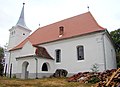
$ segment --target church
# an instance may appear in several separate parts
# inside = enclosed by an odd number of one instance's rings
[[[24,79],[29,78],[38,78],[49,77],[55,73],[55,71],[60,69],[64,70],[68,72],[67,75],[68,77],[79,72],[87,72],[87,71],[91,72],[91,69],[93,65],[97,64],[99,72],[101,72],[110,69],[115,69],[116,67],[116,56],[114,46],[114,44],[107,30],[99,25],[96,21],[92,15],[90,11],[81,14],[76,16],[71,17],[43,27],[40,27],[35,31],[31,34],[30,35],[31,30],[27,27],[24,18],[24,4],[25,6],[24,2],[23,5],[20,16],[16,25],[12,27],[9,31],[10,33],[9,38],[7,58],[5,64],[5,72],[9,75],[11,74],[12,77],[15,76],[18,78]]]

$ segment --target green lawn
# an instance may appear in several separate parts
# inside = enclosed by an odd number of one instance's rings
[[[67,83],[66,78],[49,78],[35,79],[22,80],[20,79],[14,79],[4,78],[0,77],[0,87],[93,87],[93,84],[82,84],[78,82],[68,82]]]

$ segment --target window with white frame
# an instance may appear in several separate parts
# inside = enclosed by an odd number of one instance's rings
[[[61,61],[61,51],[62,50],[58,49],[55,51],[56,55],[56,63],[62,62]]]
[[[80,46],[77,46],[77,60],[84,60],[84,48],[81,44]]]

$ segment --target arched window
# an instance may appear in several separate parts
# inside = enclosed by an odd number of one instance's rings
[[[45,62],[42,66],[42,71],[48,71],[48,67],[46,63]]]
[[[82,46],[77,46],[77,60],[84,60],[84,47]]]
[[[54,52],[56,52],[56,61],[57,63],[61,62],[61,51],[62,50],[58,49]]]

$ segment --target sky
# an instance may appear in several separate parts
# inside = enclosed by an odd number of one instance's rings
[[[120,0],[0,0],[0,46],[4,47],[5,44],[8,43],[9,39],[9,29],[11,29],[13,25],[14,26],[15,26],[17,22],[20,15],[23,4],[21,3],[25,2],[25,11],[24,9],[25,15],[25,21],[28,28],[32,30],[33,33],[39,26],[40,23],[40,27],[42,27],[53,23],[64,19],[68,18],[84,13],[88,11],[88,8],[87,8],[89,5],[89,10],[93,16],[100,26],[107,28],[108,32],[113,31],[119,28],[120,28]]]

